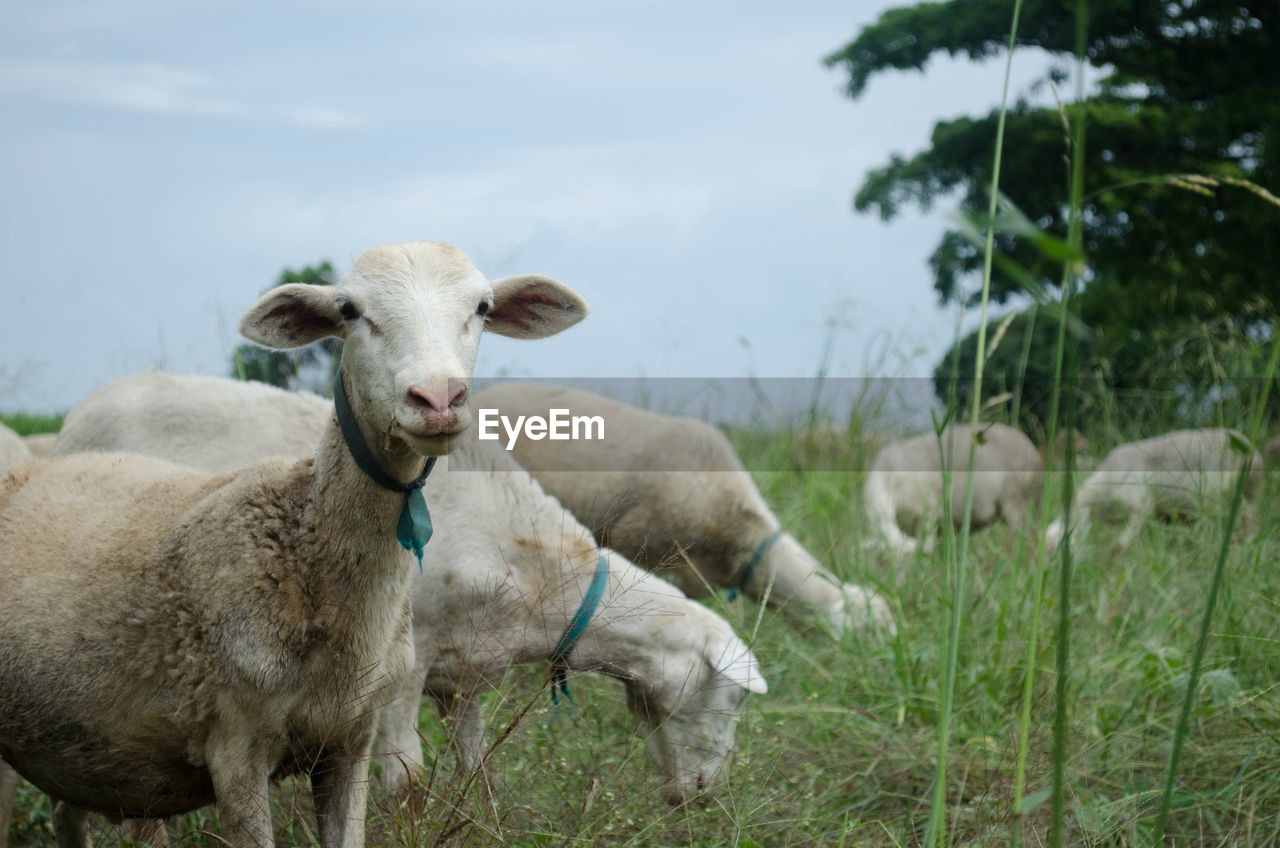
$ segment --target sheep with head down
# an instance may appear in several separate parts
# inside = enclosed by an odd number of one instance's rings
[[[1263,465],[1262,458],[1241,432],[1222,428],[1207,428],[1176,431],[1114,447],[1074,494],[1071,506],[1075,526],[1082,534],[1089,526],[1095,511],[1118,504],[1125,514],[1125,524],[1115,544],[1118,551],[1125,551],[1135,542],[1148,517],[1183,518],[1203,513],[1207,505],[1228,495],[1241,469],[1248,469],[1246,494],[1248,498],[1260,483]],[[1061,542],[1066,530],[1066,515],[1056,519],[1046,530],[1046,544],[1051,550]],[[1249,499],[1246,510],[1253,509]]]
[[[413,581],[415,669],[403,679],[397,703],[384,712],[379,737],[383,785],[394,791],[405,785],[406,768],[422,765],[415,720],[424,690],[451,714],[461,767],[474,770],[483,758],[484,722],[475,696],[515,662],[545,662],[595,577],[601,555],[608,565],[599,606],[565,660],[570,670],[597,670],[621,680],[628,690],[628,701],[671,800],[682,800],[714,785],[731,750],[735,724],[747,693],[766,691],[756,659],[722,618],[610,551],[600,551],[590,533],[498,446],[465,439],[435,470],[423,489],[431,502],[435,532],[424,553],[422,576]],[[216,471],[302,450],[332,418],[333,406],[317,396],[219,378],[145,372],[112,381],[84,400],[68,415],[56,451],[129,450]]]
[[[511,451],[516,460],[608,546],[675,583],[691,597],[706,597],[709,586],[736,590],[780,608],[800,623],[821,622],[838,635],[846,631],[895,632],[893,617],[885,600],[873,591],[837,580],[791,534],[784,532],[723,433],[702,421],[647,412],[589,392],[552,386],[514,383],[489,386],[474,393],[475,409],[493,409],[513,420],[518,416],[548,416],[550,409],[568,409],[573,416],[602,417],[606,428],[605,439],[549,440],[516,439]]]
[[[413,662],[409,599],[412,578],[395,531],[412,498],[379,483],[358,465],[338,423],[330,421],[308,459],[263,462],[228,473],[213,474],[131,454],[76,454],[27,463],[0,483],[0,758],[54,799],[60,846],[84,845],[86,810],[130,818],[162,817],[217,802],[225,840],[239,846],[273,844],[267,789],[271,777],[309,770],[321,846],[356,846],[363,843],[368,761],[378,711]],[[267,293],[245,314],[240,329],[250,340],[284,349],[334,335],[345,340],[342,363],[353,428],[383,475],[401,484],[422,474],[425,458],[444,454],[470,421],[464,404],[482,330],[535,339],[579,321],[587,307],[574,292],[547,277],[525,276],[490,282],[454,246],[409,242],[371,249],[333,286],[284,285]],[[422,527],[410,521],[409,541],[420,538]]]
[[[944,486],[943,468],[950,468],[950,502],[952,518],[958,528],[963,520],[971,446],[973,450],[973,491],[971,526],[976,530],[1001,520],[1016,530],[1026,529],[1029,509],[1039,496],[1043,478],[1043,459],[1030,439],[1014,428],[999,424],[959,425],[945,427],[941,436],[931,432],[892,442],[878,452],[864,482],[864,506],[876,544],[881,542],[894,551],[907,552],[930,547],[929,538],[940,517]]]

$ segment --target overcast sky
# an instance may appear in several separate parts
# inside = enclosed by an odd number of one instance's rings
[[[956,314],[937,307],[925,260],[947,222],[950,205],[886,223],[851,212],[851,195],[866,170],[925,146],[935,120],[986,111],[998,104],[1002,64],[936,60],[925,73],[876,77],[859,102],[842,95],[843,75],[819,63],[891,4],[869,0],[693,3],[662,0],[437,0],[433,2],[39,2],[0,5],[0,188],[4,313],[0,342],[0,411],[62,411],[112,377],[143,369],[226,374],[240,314],[283,268],[331,259],[340,270],[370,245],[423,238],[457,243],[489,277],[532,271],[554,276],[582,291],[594,310],[588,320],[561,336],[537,343],[487,337],[477,373],[544,377],[811,376],[818,367],[827,325],[836,323],[833,374],[859,377],[892,349],[880,373],[928,373],[955,334]],[[1042,61],[1020,56],[1014,72],[1019,88],[1040,71]]]

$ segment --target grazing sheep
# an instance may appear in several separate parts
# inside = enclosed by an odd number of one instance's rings
[[[58,436],[58,433],[39,433],[22,437],[28,449],[33,456],[48,456]]]
[[[412,496],[379,483],[352,458],[361,441],[375,471],[394,481],[412,480],[471,423],[464,402],[484,326],[522,339],[550,335],[580,320],[587,308],[574,292],[546,277],[524,276],[489,282],[452,245],[413,243],[372,248],[333,286],[285,285],[268,292],[244,315],[240,330],[253,341],[275,348],[295,347],[330,335],[345,339],[342,363],[356,441],[346,440],[338,423],[328,422],[313,456],[297,462],[267,461],[231,473],[211,474],[136,455],[86,453],[30,462],[0,482],[0,740],[0,757],[54,799],[59,845],[84,845],[88,809],[119,819],[163,817],[217,802],[226,842],[266,847],[273,843],[267,791],[271,777],[309,770],[321,846],[363,845],[368,758],[378,711],[412,665],[409,595],[412,574],[396,536],[397,523],[407,524],[409,541],[422,540]]]
[[[24,439],[2,424],[0,424],[0,473],[31,458],[32,454]]]
[[[384,714],[380,736],[383,784],[391,791],[404,785],[405,764],[422,764],[416,719],[423,688],[452,713],[460,766],[474,771],[483,753],[484,722],[474,695],[515,662],[546,661],[596,571],[600,553],[589,533],[498,445],[464,440],[434,472],[424,488],[431,502],[435,536],[424,553],[424,571],[413,587],[416,670],[405,678],[403,694]],[[766,691],[754,657],[721,617],[608,551],[608,583],[598,609],[566,663],[574,670],[599,670],[625,681],[629,702],[673,801],[711,786],[732,747],[736,719],[748,691]],[[316,440],[332,415],[332,405],[317,396],[225,379],[146,372],[117,379],[96,391],[69,414],[57,449],[91,445],[107,451],[125,449],[179,462],[190,456],[204,470],[232,469],[262,458],[297,453]],[[190,439],[181,423],[190,420],[205,438]],[[289,436],[264,438],[287,429]]]
[[[1261,479],[1262,459],[1240,432],[1220,428],[1175,431],[1159,436],[1121,445],[1112,450],[1074,495],[1071,508],[1076,525],[1082,532],[1090,523],[1093,510],[1103,504],[1118,503],[1127,511],[1127,522],[1115,545],[1121,551],[1127,550],[1136,539],[1146,519],[1153,514],[1166,518],[1188,517],[1201,511],[1206,499],[1219,497],[1231,490],[1237,474],[1248,462],[1251,488]],[[1051,550],[1059,544],[1065,532],[1064,517],[1059,517],[1046,529],[1046,543]]]
[[[892,550],[912,551],[921,545],[916,537],[929,537],[941,512],[943,456],[944,450],[951,470],[950,492],[952,517],[958,528],[962,522],[966,494],[970,447],[976,444],[971,526],[977,530],[1001,519],[1016,530],[1025,527],[1028,508],[1042,488],[1043,461],[1033,442],[1016,429],[998,424],[982,424],[975,429],[970,425],[959,424],[946,427],[941,437],[931,432],[890,443],[876,455],[864,485],[864,506],[872,528]]]
[[[417,727],[419,701],[424,690],[450,716],[461,769],[472,771],[481,764],[484,751],[484,719],[475,695],[500,680],[504,670],[519,662],[548,662],[595,579],[604,580],[597,608],[563,663],[568,670],[600,671],[621,680],[653,761],[664,776],[667,800],[678,803],[712,786],[733,748],[735,723],[749,692],[765,693],[766,685],[753,654],[722,618],[610,550],[598,551],[589,533],[500,448],[471,443],[450,456],[449,472],[436,481],[437,502],[455,504],[457,509],[439,510],[442,543],[430,553],[433,564],[414,588],[416,669],[398,701],[384,711],[379,735],[384,785],[391,790],[403,787],[406,765],[422,764]]]
[[[547,416],[550,409],[569,409],[574,416],[600,416],[605,422],[604,439],[585,440],[516,439],[511,455],[606,545],[674,582],[691,597],[706,597],[709,586],[739,590],[758,600],[768,591],[768,602],[807,623],[816,615],[838,634],[850,629],[895,631],[893,619],[885,600],[872,591],[839,581],[780,526],[724,435],[704,422],[643,411],[588,392],[532,384],[500,384],[476,392],[473,402],[474,409],[497,409],[503,416]]]

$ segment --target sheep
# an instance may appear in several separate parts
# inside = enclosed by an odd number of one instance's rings
[[[227,843],[268,847],[273,842],[267,792],[270,778],[309,769],[321,846],[363,845],[368,761],[378,711],[413,664],[409,596],[411,574],[394,533],[400,514],[415,518],[413,494],[385,488],[352,458],[360,442],[386,478],[399,482],[422,474],[424,458],[444,454],[471,422],[465,403],[482,329],[525,339],[555,334],[585,316],[586,305],[576,293],[552,279],[531,274],[488,282],[455,246],[424,242],[382,246],[363,253],[336,286],[285,285],[264,294],[241,319],[241,332],[260,345],[288,349],[331,335],[343,338],[342,369],[356,440],[348,443],[338,422],[327,424],[312,457],[298,461],[265,461],[230,473],[212,474],[137,455],[84,453],[28,462],[0,482],[0,739],[0,758],[54,799],[60,846],[85,844],[87,810],[118,818],[162,818],[216,801]],[[409,542],[420,542],[425,528],[410,521]]]
[[[32,456],[44,456],[48,455],[57,439],[57,433],[39,433],[26,436],[22,438]]]
[[[31,458],[32,454],[24,439],[2,424],[0,424],[0,472],[20,464]]]
[[[414,588],[416,666],[400,698],[383,712],[379,735],[383,784],[390,792],[404,789],[406,768],[423,764],[416,722],[424,690],[449,717],[461,769],[470,773],[481,765],[484,751],[484,719],[475,695],[517,662],[548,662],[601,567],[608,570],[597,610],[564,662],[569,669],[600,671],[625,683],[629,705],[652,759],[664,778],[663,792],[670,803],[680,803],[712,787],[732,751],[735,724],[748,694],[768,691],[756,659],[723,618],[610,550],[598,551],[589,533],[500,448],[471,442],[449,457],[449,472],[437,481],[440,503],[453,503],[457,509],[438,510],[441,545],[429,554],[436,561]]]
[[[1248,463],[1250,490],[1260,481],[1263,464],[1260,455],[1239,431],[1219,428],[1206,428],[1175,431],[1147,439],[1120,445],[1112,450],[1074,495],[1071,506],[1077,526],[1082,532],[1089,526],[1094,508],[1107,503],[1119,503],[1127,511],[1127,520],[1115,546],[1122,553],[1135,541],[1147,517],[1153,514],[1162,517],[1187,517],[1201,510],[1206,499],[1218,497],[1231,490],[1237,473]],[[1056,519],[1046,530],[1046,545],[1051,551],[1060,543],[1065,532],[1065,516]]]
[[[922,546],[915,536],[928,538],[938,517],[943,490],[943,452],[948,458],[951,471],[950,491],[952,516],[958,528],[962,522],[966,493],[970,446],[975,445],[971,527],[977,529],[1001,520],[1016,530],[1025,527],[1028,508],[1041,489],[1044,463],[1033,442],[1018,430],[1001,424],[956,425],[945,428],[941,437],[932,432],[892,442],[878,452],[864,481],[864,508],[873,531],[892,551],[911,552]]]
[[[498,445],[464,440],[426,482],[436,534],[424,554],[424,571],[413,587],[415,666],[395,707],[385,711],[379,732],[383,786],[390,792],[404,788],[405,764],[422,764],[416,719],[424,688],[442,707],[451,706],[461,768],[474,771],[482,759],[484,724],[473,694],[515,661],[545,661],[604,555],[608,563],[608,584],[599,609],[568,660],[573,669],[597,669],[622,679],[653,759],[666,779],[665,794],[678,801],[712,785],[733,745],[733,726],[747,692],[767,691],[756,660],[723,619],[612,552],[599,552],[589,532]],[[315,441],[333,413],[331,405],[316,396],[220,378],[146,372],[114,380],[85,399],[67,417],[56,450],[130,450],[212,471],[232,469],[256,460],[299,453]]]
[[[515,439],[511,454],[538,482],[596,534],[601,543],[677,584],[689,597],[706,597],[713,586],[740,591],[757,600],[768,596],[768,603],[789,613],[797,623],[824,622],[837,636],[850,629],[896,633],[893,617],[885,600],[873,591],[839,581],[780,526],[724,435],[706,422],[648,412],[584,391],[533,384],[498,384],[476,391],[473,402],[477,410],[493,409],[513,420],[520,415],[547,415],[552,408],[568,409],[576,416],[600,416],[605,423],[605,439],[551,440]]]

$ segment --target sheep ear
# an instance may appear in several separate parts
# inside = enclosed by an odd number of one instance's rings
[[[589,311],[585,301],[577,292],[552,278],[540,275],[520,275],[492,281],[494,296],[493,307],[486,316],[485,325],[487,330],[512,338],[537,339],[557,334],[583,319]]]
[[[756,659],[746,644],[735,635],[725,639],[709,639],[705,649],[705,656],[710,665],[720,674],[750,692],[757,694],[765,694],[769,689]]]
[[[265,347],[279,349],[297,348],[328,336],[342,335],[344,323],[331,287],[302,284],[288,284],[274,288],[261,297],[241,318],[240,331],[247,338]]]

